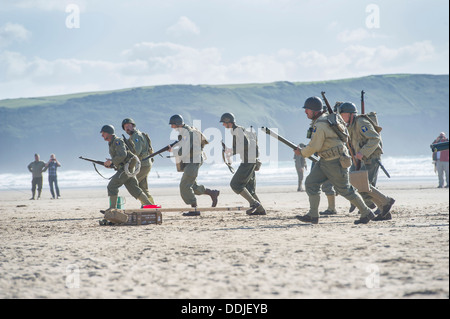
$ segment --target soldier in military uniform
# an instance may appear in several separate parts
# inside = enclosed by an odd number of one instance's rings
[[[238,169],[235,173],[230,183],[231,188],[235,193],[240,195],[248,201],[250,205],[250,209],[245,212],[249,215],[266,215],[266,212],[259,199],[256,193],[256,184],[255,171],[259,169],[260,163],[258,159],[259,153],[256,139],[251,136],[252,132],[247,132],[244,127],[236,125],[235,120],[235,116],[231,113],[224,113],[221,117],[220,121],[226,129],[230,129],[233,136],[233,148],[227,152],[231,155],[239,154],[241,159],[241,163]]]
[[[383,194],[376,188],[376,184],[382,150],[382,141],[380,133],[381,129],[366,115],[358,115],[356,106],[353,103],[347,102],[341,105],[339,111],[343,120],[347,123],[351,144],[354,150],[356,159],[362,162],[365,168],[368,172],[368,176],[370,188],[370,192],[360,193],[367,205],[375,203],[380,213],[374,220],[387,220],[392,218],[389,211],[396,200]],[[351,171],[356,169],[353,165]]]
[[[37,199],[40,199],[41,193],[42,192],[43,180],[42,173],[46,171],[48,168],[45,162],[40,160],[40,158],[39,154],[35,154],[35,161],[31,162],[27,167],[28,169],[32,174],[32,198],[31,196],[30,200],[34,200],[35,198],[36,187],[37,185],[38,194]]]
[[[110,205],[109,209],[117,208],[117,202],[119,189],[123,184],[132,196],[140,201],[142,205],[149,205],[153,204],[148,199],[148,198],[139,186],[136,178],[132,176],[128,176],[125,172],[124,167],[133,157],[133,155],[127,148],[122,138],[115,135],[115,128],[111,125],[104,125],[100,132],[105,141],[107,141],[109,146],[109,153],[112,159],[108,159],[104,164],[105,167],[109,167],[114,164],[117,170],[117,171],[108,184],[107,188],[110,199]]]
[[[195,195],[210,195],[212,202],[212,207],[216,207],[218,201],[219,191],[206,188],[202,185],[197,184],[197,178],[199,169],[203,162],[203,148],[207,143],[207,142],[202,133],[196,129],[185,124],[182,116],[177,114],[172,116],[169,121],[170,126],[179,132],[181,137],[178,143],[169,148],[169,151],[172,152],[177,149],[174,154],[176,158],[178,171],[183,171],[183,175],[180,182],[180,194],[184,202],[194,208],[197,208],[197,200]],[[200,212],[194,210],[194,211],[182,214],[185,216],[196,216],[200,215]]]
[[[360,219],[355,221],[355,224],[366,224],[375,217],[372,211],[367,207],[359,194],[354,190],[349,181],[348,169],[343,167],[341,163],[341,157],[348,157],[348,152],[344,143],[339,136],[331,127],[327,119],[327,115],[323,113],[323,107],[321,99],[317,97],[310,97],[305,102],[304,107],[307,117],[312,120],[311,129],[311,142],[304,148],[295,150],[295,154],[300,154],[305,157],[309,157],[315,153],[321,158],[314,166],[306,179],[305,184],[306,191],[309,197],[310,207],[309,212],[305,215],[296,217],[303,222],[317,224],[319,219],[320,188],[322,184],[329,180],[332,184],[338,193],[359,208],[361,215]]]
[[[150,195],[148,187],[148,176],[150,172],[152,167],[153,159],[142,160],[152,154],[153,150],[151,145],[151,141],[148,135],[140,131],[136,128],[136,124],[134,120],[130,118],[125,118],[122,122],[122,127],[130,137],[128,140],[125,140],[131,151],[138,157],[141,162],[140,170],[136,177],[139,186],[146,195],[151,203],[154,204],[154,198]]]

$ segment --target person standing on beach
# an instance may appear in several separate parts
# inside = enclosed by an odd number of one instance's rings
[[[439,180],[438,188],[444,188],[444,172],[446,177],[446,188],[450,187],[449,186],[449,149],[433,152],[433,159],[438,175],[438,182]],[[440,134],[432,144],[449,141],[444,132],[441,132]]]
[[[60,197],[60,193],[58,185],[57,176],[57,168],[62,166],[61,165],[56,159],[55,154],[51,154],[50,157],[49,161],[45,164],[48,169],[48,178],[50,187],[50,191],[52,196],[52,199],[59,199]],[[55,189],[56,191],[56,198],[55,195]]]
[[[375,217],[372,211],[367,207],[362,198],[354,189],[350,184],[349,180],[348,169],[342,166],[340,159],[343,154],[348,157],[348,151],[344,143],[337,134],[331,127],[323,111],[323,107],[321,99],[317,97],[310,97],[305,102],[303,107],[308,118],[312,120],[311,127],[311,142],[302,149],[296,149],[295,153],[304,157],[309,157],[315,153],[321,158],[314,166],[305,181],[305,186],[310,204],[310,211],[305,215],[295,217],[303,222],[317,224],[319,220],[320,186],[328,180],[329,180],[339,194],[348,200],[360,210],[361,214],[360,219],[355,221],[355,224],[366,224]]]
[[[34,200],[35,198],[36,187],[37,187],[38,193],[37,199],[40,199],[43,183],[43,178],[42,173],[46,171],[47,169],[46,164],[45,162],[40,160],[40,156],[36,152],[35,157],[35,161],[31,162],[28,166],[28,170],[32,173],[32,198],[31,196],[30,200]]]
[[[110,205],[109,209],[117,208],[117,202],[119,189],[123,184],[132,196],[140,201],[142,205],[151,205],[151,203],[146,195],[138,185],[137,179],[133,176],[128,176],[125,172],[124,166],[131,161],[134,156],[127,148],[123,140],[115,135],[115,128],[111,125],[104,125],[100,132],[104,140],[108,142],[111,159],[105,161],[104,166],[109,168],[113,164],[117,170],[115,174],[110,180],[107,187],[108,195],[110,198]]]
[[[154,198],[150,195],[148,187],[148,176],[150,172],[152,167],[153,159],[142,160],[152,154],[153,150],[151,145],[151,141],[148,134],[144,133],[140,131],[136,128],[136,124],[134,120],[130,118],[125,118],[122,122],[122,127],[130,137],[125,141],[130,148],[131,151],[138,157],[141,162],[140,170],[136,177],[139,186],[146,195],[151,203],[154,204]]]
[[[216,207],[218,201],[219,191],[206,188],[202,185],[197,184],[197,178],[199,169],[203,163],[203,148],[208,142],[204,136],[199,130],[184,123],[184,119],[181,115],[177,114],[171,117],[169,121],[171,128],[177,131],[181,137],[178,142],[171,147],[169,145],[169,152],[177,151],[174,154],[176,158],[178,171],[184,172],[179,185],[181,197],[185,203],[193,208],[197,208],[197,202],[196,195],[210,195],[212,202],[212,207]],[[182,214],[185,216],[200,216],[200,211],[195,210]]]
[[[354,149],[356,160],[360,161],[368,172],[370,192],[361,194],[366,204],[369,205],[374,202],[380,212],[374,220],[388,220],[392,218],[390,210],[395,201],[394,199],[387,196],[380,192],[376,187],[377,178],[382,151],[382,141],[380,133],[381,129],[369,116],[364,114],[358,115],[356,105],[350,102],[346,102],[339,106],[339,112],[342,118],[347,123],[351,144]],[[351,171],[356,169],[353,165]]]
[[[225,128],[230,129],[233,137],[233,148],[226,151],[231,156],[239,153],[241,159],[241,163],[234,175],[230,183],[231,188],[235,193],[240,195],[250,203],[250,209],[245,212],[249,215],[266,215],[266,212],[259,199],[256,193],[256,180],[255,171],[259,170],[260,163],[258,159],[259,153],[256,137],[253,132],[247,132],[244,127],[236,125],[235,116],[231,113],[224,113],[221,117],[220,121]]]
[[[297,190],[298,192],[302,192],[304,191],[303,186],[304,171],[307,169],[307,166],[305,158],[303,156],[294,154],[295,167],[297,172],[298,178],[298,186]]]

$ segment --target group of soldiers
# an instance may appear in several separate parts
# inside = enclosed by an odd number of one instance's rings
[[[395,200],[383,194],[375,187],[382,150],[382,141],[377,124],[364,114],[359,115],[356,106],[349,102],[336,104],[337,117],[343,123],[338,131],[331,123],[319,97],[310,97],[305,102],[303,108],[311,124],[308,134],[310,141],[306,146],[296,148],[295,155],[307,158],[316,154],[320,159],[313,166],[305,181],[305,189],[309,198],[310,208],[307,214],[295,218],[306,223],[318,224],[319,218],[319,207],[321,188],[326,188],[329,207],[325,214],[336,214],[334,197],[338,194],[347,199],[351,204],[352,209],[359,208],[360,217],[354,224],[366,224],[372,220],[391,220],[390,210]],[[150,139],[147,134],[138,130],[133,119],[127,118],[122,121],[122,129],[129,135],[129,139],[117,137],[113,125],[104,125],[100,132],[109,145],[109,151],[111,158],[104,163],[105,167],[115,167],[117,171],[110,181],[107,188],[110,199],[110,209],[116,209],[119,189],[123,184],[132,196],[140,201],[143,207],[156,204],[149,192],[147,178],[152,166],[152,148]],[[208,142],[202,132],[186,124],[182,116],[177,114],[172,116],[168,122],[172,129],[178,131],[178,141],[166,148],[175,155],[178,170],[183,173],[179,186],[182,200],[195,209],[183,215],[188,216],[198,216],[196,195],[210,195],[213,208],[217,205],[220,191],[208,188],[197,183],[198,172],[203,162],[203,148]],[[230,183],[231,189],[250,203],[247,215],[266,215],[266,211],[256,193],[256,182],[255,173],[260,167],[258,145],[254,133],[247,131],[244,127],[237,125],[235,116],[231,113],[224,113],[219,121],[233,135],[233,145],[230,149],[224,146],[224,153],[228,158],[239,153],[241,162]],[[350,158],[359,161],[367,169],[370,186],[369,191],[360,193],[353,188],[349,180],[349,170],[359,169],[351,164]],[[128,164],[137,157],[140,168],[135,175],[128,172]]]

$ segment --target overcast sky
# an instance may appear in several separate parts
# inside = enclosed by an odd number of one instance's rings
[[[449,74],[449,2],[445,0],[382,0],[378,1],[350,0],[120,0],[0,0],[0,99],[10,98],[43,96],[164,84],[218,84],[284,81],[312,81],[347,78],[378,74],[406,73]]]

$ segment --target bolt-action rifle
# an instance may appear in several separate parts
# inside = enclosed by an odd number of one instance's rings
[[[272,131],[269,128],[265,127],[260,128],[267,134],[277,139],[281,142],[294,150],[299,149],[299,147],[293,143],[283,137]],[[313,155],[307,158],[314,162],[318,162],[319,160],[317,156]]]
[[[95,164],[101,165],[107,167],[103,164],[105,164],[105,162],[91,159],[82,157],[83,156],[79,156],[80,159],[92,162],[92,164],[93,162],[95,167]],[[109,168],[116,169],[115,165],[114,164],[110,164],[112,165],[106,168]]]
[[[141,161],[144,161],[155,156],[167,151],[172,147],[180,141],[175,141],[177,142],[174,142],[168,146],[165,147],[157,151],[142,159]]]

